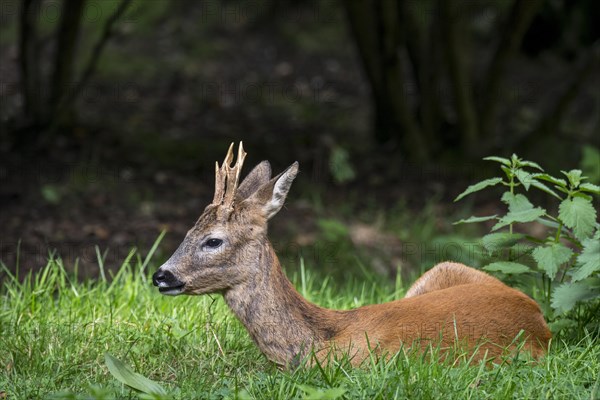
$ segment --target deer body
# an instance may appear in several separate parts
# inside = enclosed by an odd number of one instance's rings
[[[237,165],[231,169],[232,153],[231,146],[222,168],[217,167],[216,196],[174,254],[153,276],[153,283],[165,294],[198,294],[219,292],[267,358],[284,367],[295,365],[313,349],[319,359],[324,360],[332,353],[348,353],[354,364],[360,364],[372,351],[382,354],[392,354],[404,347],[440,346],[442,350],[453,347],[457,342],[469,349],[478,348],[475,359],[497,356],[514,346],[514,340],[522,330],[526,348],[536,357],[544,354],[551,336],[537,304],[524,294],[505,285],[495,278],[461,264],[442,263],[423,275],[409,290],[404,299],[342,311],[323,308],[309,302],[298,293],[283,272],[276,255],[267,237],[266,221],[278,212],[297,173],[297,162],[275,178],[270,179],[270,168],[267,162],[260,163],[237,188],[240,170],[245,154],[240,146]]]

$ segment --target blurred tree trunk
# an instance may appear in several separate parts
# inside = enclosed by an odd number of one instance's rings
[[[38,41],[38,21],[40,0],[24,0],[21,7],[19,37],[19,56],[21,88],[24,99],[24,113],[25,125],[30,126],[29,132],[38,135],[43,130],[49,126],[55,115],[56,109],[73,83],[73,69],[75,61],[76,45],[80,30],[83,9],[85,4],[85,0],[64,0],[61,11],[61,18],[57,33],[56,44],[56,49],[52,66],[53,70],[50,79],[45,79],[41,72],[41,51]]]
[[[568,108],[575,100],[592,72],[591,61],[582,69],[548,115],[544,113],[538,128],[529,133],[517,132],[509,138],[505,135],[499,141],[497,126],[502,125],[498,118],[501,106],[506,100],[504,88],[509,64],[519,55],[523,39],[536,15],[540,11],[543,0],[511,0],[506,5],[453,0],[424,0],[420,1],[394,0],[347,0],[342,3],[346,11],[348,22],[372,90],[374,109],[374,137],[381,145],[391,146],[413,161],[427,161],[443,153],[453,153],[456,157],[477,158],[489,152],[500,152],[527,135],[539,136],[541,131],[551,131],[557,126]],[[482,43],[498,36],[488,64],[471,62],[486,53],[479,48],[470,49],[471,43],[476,43],[477,34]],[[489,12],[493,6],[496,24],[487,21],[485,14]],[[446,94],[446,86],[451,90]]]
[[[461,15],[460,3],[454,1],[440,0],[442,30],[445,38],[444,48],[449,70],[449,78],[451,85],[458,117],[458,128],[460,132],[460,141],[463,154],[472,155],[477,146],[479,137],[477,115],[474,100],[473,87],[469,78],[473,74],[469,65],[463,39],[464,33],[460,27],[465,25]]]
[[[36,11],[39,1],[37,0],[24,0],[20,10],[19,43],[19,60],[21,89],[24,101],[24,116],[28,123],[38,127],[42,119],[41,110],[41,90],[39,60],[38,41]]]
[[[15,140],[16,144],[30,145],[31,140],[40,141],[43,133],[48,138],[57,126],[73,124],[73,103],[93,74],[102,51],[113,33],[112,28],[117,21],[125,12],[133,0],[121,0],[113,14],[106,19],[100,37],[95,44],[80,76],[76,77],[75,67],[77,58],[77,44],[80,34],[86,0],[63,0],[60,20],[56,30],[55,49],[51,60],[47,61],[51,70],[50,74],[42,74],[44,61],[41,56],[42,52],[39,44],[38,29],[39,6],[42,0],[23,0],[19,17],[19,53],[20,85],[24,101],[23,126]]]
[[[527,149],[534,147],[548,135],[559,133],[560,124],[564,116],[587,80],[594,72],[600,70],[600,39],[592,47],[587,54],[582,57],[582,60],[571,75],[570,81],[563,93],[555,102],[549,111],[541,118],[536,127],[530,134],[518,139],[513,145],[518,145]],[[587,143],[593,145],[597,143],[598,137],[589,138],[581,137],[578,139],[583,143]]]
[[[359,0],[349,0],[344,2],[351,29],[358,45],[358,49],[364,64],[367,75],[371,83],[373,98],[375,106],[375,135],[379,142],[383,144],[391,143],[401,149],[402,153],[415,160],[422,161],[427,161],[429,157],[428,147],[413,110],[408,100],[407,91],[405,84],[403,61],[401,54],[403,49],[404,35],[400,26],[401,4],[396,0],[365,1]]]
[[[431,152],[435,153],[442,144],[434,138],[440,126],[440,105],[436,98],[440,82],[439,77],[441,61],[438,56],[439,30],[435,28],[439,21],[434,18],[427,20],[421,17],[415,7],[411,7],[409,3],[403,2],[403,12],[406,29],[406,38],[407,52],[412,65],[418,92],[418,115],[423,124],[421,130]]]
[[[112,29],[114,25],[121,17],[132,3],[132,0],[122,0],[118,7],[105,23],[100,37],[94,45],[92,49],[91,54],[84,67],[80,77],[76,84],[73,84],[72,88],[67,92],[63,93],[55,107],[56,118],[60,119],[64,114],[68,114],[72,111],[73,103],[86,85],[94,73],[103,50],[113,33]],[[73,80],[69,82],[76,83]]]
[[[540,0],[514,0],[506,24],[505,22],[500,42],[492,60],[488,71],[487,78],[483,92],[483,105],[481,109],[480,129],[483,135],[489,137],[494,134],[494,124],[498,106],[502,97],[499,89],[502,85],[505,71],[508,62],[512,59],[519,49],[523,38],[535,15],[543,2]]]
[[[54,67],[52,76],[48,111],[50,115],[54,114],[57,108],[65,95],[70,89],[74,89],[74,68],[76,49],[76,44],[79,36],[85,0],[64,0],[62,8],[61,19],[57,39],[57,48],[54,60]]]

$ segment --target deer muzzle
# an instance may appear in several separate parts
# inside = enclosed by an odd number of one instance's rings
[[[170,270],[166,270],[161,267],[153,275],[152,279],[154,286],[158,287],[160,293],[166,295],[177,295],[182,293],[185,283],[176,278],[176,277]]]

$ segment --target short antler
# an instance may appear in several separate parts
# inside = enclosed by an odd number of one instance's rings
[[[232,142],[229,148],[226,156],[220,168],[218,162],[215,163],[215,192],[212,204],[219,205],[231,206],[235,197],[236,192],[243,163],[247,153],[244,151],[242,141],[239,145],[236,163],[232,168],[234,143]]]

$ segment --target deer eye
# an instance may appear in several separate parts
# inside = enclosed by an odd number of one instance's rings
[[[223,242],[221,239],[211,238],[205,242],[205,246],[209,247],[210,248],[215,248],[219,247],[222,243]]]

